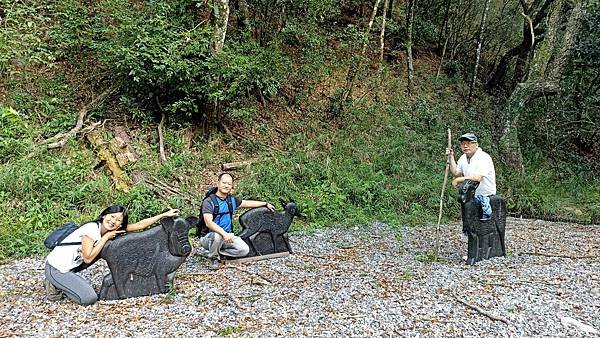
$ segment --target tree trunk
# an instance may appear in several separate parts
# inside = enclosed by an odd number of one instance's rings
[[[476,54],[476,59],[473,71],[473,75],[472,80],[470,84],[469,93],[467,101],[470,101],[472,96],[474,87],[477,79],[477,72],[479,65],[481,54],[482,45],[483,39],[483,35],[487,13],[489,8],[489,4],[490,0],[486,0],[484,10],[480,24],[479,31],[478,42]]]
[[[542,96],[552,96],[560,93],[560,85],[556,82],[551,81],[549,82],[542,82],[520,83],[513,92],[506,107],[501,114],[501,121],[499,143],[501,157],[510,169],[518,171],[520,173],[524,173],[523,158],[519,138],[518,126],[522,111],[530,101]]]
[[[376,0],[371,15],[366,32],[365,33],[363,41],[363,45],[361,51],[361,56],[365,56],[366,50],[368,44],[370,31],[377,13],[378,7],[381,0]]]
[[[585,7],[585,0],[576,3],[569,15],[567,24],[560,48],[558,48],[558,53],[555,57],[545,56],[552,60],[552,66],[549,66],[551,70],[547,77],[518,84],[512,93],[507,105],[501,115],[500,125],[499,146],[502,157],[507,165],[513,169],[523,172],[522,155],[518,134],[518,123],[522,112],[528,103],[538,98],[556,95],[561,92],[560,81],[564,67],[567,62],[576,41],[576,37],[579,31],[579,26]]]
[[[110,146],[111,142],[106,142],[103,138],[99,131],[95,130],[87,134],[87,138],[93,147],[98,158],[101,164],[104,163],[106,172],[114,183],[116,189],[120,191],[129,192],[130,188],[133,184],[132,180],[128,176],[126,172],[121,167],[115,153],[110,149],[119,149]]]
[[[252,29],[249,18],[250,16],[249,12],[249,8],[246,0],[238,0],[235,2],[235,6],[237,13],[236,19],[238,31],[244,35],[249,35]]]
[[[406,45],[407,51],[407,88],[409,96],[412,96],[414,88],[413,87],[413,74],[414,70],[413,66],[412,43],[412,36],[414,13],[414,8],[416,0],[408,0],[407,19],[407,41]]]
[[[506,89],[511,93],[515,88],[517,83],[524,81],[527,73],[526,68],[528,61],[532,56],[531,52],[534,48],[536,35],[543,38],[546,28],[537,26],[541,23],[544,22],[549,13],[550,5],[556,0],[536,0],[533,4],[529,5],[523,0],[519,0],[523,10],[524,21],[523,26],[523,39],[519,45],[509,50],[501,59],[491,78],[486,85],[486,89],[490,92],[496,89],[501,88]],[[506,77],[510,63],[517,56],[517,61],[515,65],[514,77],[507,82]]]
[[[381,0],[376,0],[374,5],[370,19],[365,33],[360,55],[358,61],[351,63],[349,67],[347,72],[345,86],[343,90],[336,110],[336,114],[340,114],[342,111],[344,106],[351,96],[353,86],[357,71],[359,70],[362,62],[362,58],[364,57],[368,43],[370,31],[372,27],[377,11],[380,1]]]
[[[462,9],[457,17],[452,19],[449,25],[450,30],[448,43],[450,47],[450,56],[448,59],[450,61],[454,60],[456,54],[459,48],[464,41],[459,41],[460,33],[461,32],[465,31],[465,27],[467,23],[472,6],[476,2],[467,0],[465,3],[459,0],[456,7]],[[452,23],[456,18],[456,22],[454,24]],[[446,54],[448,53],[446,50]]]
[[[158,94],[155,94],[155,100],[158,108],[161,114],[161,119],[157,128],[159,139],[159,158],[161,162],[162,163],[166,163],[167,159],[165,153],[164,145],[163,128],[166,119],[166,115],[164,111],[160,102]]]
[[[514,72],[510,88],[515,88],[516,84],[524,82],[528,79],[526,76],[528,72],[527,70],[529,62],[533,55],[535,44],[535,33],[532,20],[527,16],[523,15],[526,19],[523,26],[523,35],[527,37],[528,43],[527,47],[520,50],[516,57]]]
[[[380,69],[382,66],[384,55],[384,46],[385,28],[387,15],[389,0],[385,0],[384,2],[384,6],[382,18],[382,24],[380,36],[380,52],[379,59],[380,65],[379,64]]]
[[[505,86],[506,77],[510,63],[515,56],[527,54],[533,44],[533,38],[530,33],[529,24],[526,22],[523,29],[524,33],[524,37],[520,45],[514,47],[502,56],[498,65],[491,78],[486,85],[486,88],[490,91],[494,89],[500,88]]]
[[[223,49],[224,44],[227,30],[227,26],[229,18],[229,0],[214,0],[213,5],[213,18],[214,22],[213,43],[213,51],[217,53]]]
[[[439,77],[443,64],[450,36],[447,31],[448,30],[449,18],[451,4],[451,0],[446,0],[446,4],[444,12],[444,18],[438,36],[438,52],[440,56],[440,59],[436,74],[436,82]],[[443,47],[441,44],[444,40]]]
[[[438,68],[436,74],[436,82],[440,74],[443,64],[444,59],[446,52],[446,51],[449,38],[448,36],[445,40],[442,50],[442,52],[439,63]]]
[[[573,8],[570,12],[569,19],[567,23],[563,37],[561,46],[557,53],[550,55],[547,68],[551,70],[547,73],[548,78],[555,81],[559,81],[573,49],[576,43],[578,33],[580,33],[580,25],[583,15],[586,10],[587,0],[581,0],[576,2]]]
[[[391,19],[392,17],[393,8],[394,2],[393,0],[389,0],[388,11],[386,17],[387,15],[387,19]]]
[[[377,91],[376,98],[378,99],[383,96],[383,92],[384,70],[383,64],[384,60],[384,47],[385,47],[384,43],[386,22],[389,2],[391,0],[384,0],[384,6],[382,16],[382,24],[380,34],[380,49],[379,58],[378,73],[379,81],[380,85],[378,86],[379,90]]]
[[[448,26],[450,9],[451,5],[451,0],[446,0],[444,14],[444,18],[438,34],[438,53],[444,54],[446,45],[447,45],[448,40],[446,37],[447,33],[446,32]],[[443,40],[445,41],[443,51],[441,44]],[[439,51],[442,50],[441,52]]]

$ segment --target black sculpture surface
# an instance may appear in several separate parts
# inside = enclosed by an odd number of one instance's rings
[[[164,218],[160,221],[160,225],[145,231],[126,234],[106,243],[101,252],[100,256],[107,261],[110,272],[104,277],[99,298],[109,300],[149,295],[168,292],[169,284],[173,285],[175,272],[190,253],[192,248],[188,238],[188,232],[192,225],[187,219],[179,218]]]
[[[243,231],[239,235],[248,245],[250,250],[246,257],[257,256],[283,252],[292,252],[289,242],[288,235],[288,231],[294,217],[300,214],[298,206],[293,202],[282,202],[285,211],[278,212],[274,212],[265,207],[255,208],[247,211],[238,218]]]
[[[479,182],[469,180],[465,180],[459,187],[459,191],[458,200],[461,205],[462,218],[463,222],[463,230],[468,236],[468,245],[467,264],[471,265],[479,261],[493,257],[502,256],[506,255],[505,243],[506,207],[506,202],[499,195],[494,195],[490,197],[490,203],[493,211],[491,220],[485,221],[480,221],[482,214],[482,210],[480,204],[474,201],[474,195]]]

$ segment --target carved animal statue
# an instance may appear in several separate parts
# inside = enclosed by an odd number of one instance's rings
[[[506,255],[505,244],[506,204],[504,200],[500,196],[494,195],[490,197],[490,202],[493,211],[491,220],[487,221],[480,221],[482,214],[481,206],[474,199],[474,195],[479,182],[469,180],[465,180],[459,187],[458,201],[461,205],[462,218],[463,222],[463,231],[467,233],[468,237],[468,247],[467,264],[471,265],[478,261],[494,257]]]
[[[110,272],[104,277],[99,298],[109,300],[148,295],[167,292],[169,287],[173,282],[175,272],[192,250],[188,237],[188,232],[192,225],[188,220],[178,217],[174,218],[163,218],[158,226],[145,231],[126,234],[106,243],[101,252],[101,257],[107,261]]]
[[[288,235],[288,231],[294,217],[300,215],[300,210],[294,201],[287,202],[281,201],[284,210],[280,212],[273,212],[266,207],[256,208],[247,211],[238,218],[243,231],[238,235],[247,243],[250,249],[249,253],[246,257],[263,255],[282,252],[292,252],[289,242]]]

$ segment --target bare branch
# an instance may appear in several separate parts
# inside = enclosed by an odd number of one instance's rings
[[[165,153],[164,146],[164,141],[162,129],[166,116],[164,112],[162,112],[161,115],[161,120],[158,126],[159,141],[159,145],[160,159],[162,163],[165,163],[167,160]]]
[[[493,320],[500,321],[508,325],[510,325],[509,321],[506,318],[495,315],[486,311],[477,305],[471,304],[461,299],[455,294],[453,294],[453,298],[460,303],[470,308],[475,310],[481,314]]]
[[[595,259],[600,258],[600,257],[592,255],[577,256],[571,255],[565,255],[548,253],[538,252],[522,252],[518,254],[527,255],[539,256],[550,257],[562,258],[577,259]]]
[[[535,37],[533,23],[530,17],[522,12],[521,15],[524,16],[527,21],[528,21],[530,30],[531,38],[531,46],[532,48],[534,43]]]
[[[46,148],[51,149],[60,148],[64,146],[68,140],[77,134],[82,129],[85,117],[90,109],[94,108],[97,105],[104,101],[110,94],[116,90],[117,86],[113,85],[96,97],[89,103],[80,109],[78,113],[78,119],[75,126],[71,130],[66,133],[60,133],[39,143],[42,144],[48,144]],[[94,127],[98,125],[100,123],[96,123]],[[86,130],[90,128],[91,127],[86,127]]]
[[[165,163],[167,161],[164,148],[164,141],[162,129],[163,126],[166,118],[166,116],[160,103],[158,95],[156,95],[155,98],[156,103],[161,113],[161,120],[157,128],[159,137],[159,158],[161,162],[161,163]]]
[[[232,265],[228,264],[223,267],[225,268],[231,268],[260,278],[266,282],[270,285],[274,284],[273,283],[273,281],[272,281],[266,277],[258,273],[255,273],[239,267],[235,265]],[[254,256],[257,257],[261,257],[259,256]],[[248,262],[250,261],[246,261],[244,262]]]

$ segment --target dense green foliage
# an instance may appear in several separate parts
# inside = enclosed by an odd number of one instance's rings
[[[470,73],[481,5],[471,1],[464,12],[456,1],[417,1],[415,33],[417,93],[410,99],[405,93],[403,48],[406,34],[404,5],[395,1],[387,24],[385,62],[380,69],[377,64],[378,44],[364,33],[373,4],[360,1],[247,1],[247,16],[233,6],[225,46],[221,53],[213,53],[209,2],[199,1],[104,0],[91,3],[77,0],[58,2],[0,0],[0,114],[0,259],[44,253],[42,240],[51,229],[69,220],[80,222],[95,218],[103,208],[116,202],[127,206],[133,222],[174,206],[186,215],[198,213],[200,197],[223,162],[253,159],[253,165],[234,173],[237,179],[236,193],[247,198],[275,200],[293,198],[301,205],[303,216],[294,225],[294,231],[338,224],[359,225],[378,220],[397,226],[430,224],[436,221],[445,162],[446,129],[451,127],[455,134],[473,130],[482,140],[481,146],[496,159],[500,194],[506,197],[511,211],[571,217],[586,221],[600,215],[600,181],[597,176],[600,154],[598,72],[600,23],[598,6],[590,4],[582,23],[583,31],[562,78],[560,95],[533,101],[518,121],[526,173],[518,173],[506,166],[496,144],[497,118],[504,99],[478,91],[476,100],[465,105],[464,98]],[[125,126],[140,160],[123,168],[132,177],[140,177],[128,192],[117,191],[90,144],[79,134],[60,149],[47,150],[39,141],[72,128],[79,109],[111,85],[118,89],[105,101],[89,109],[87,121],[106,121],[100,130],[106,141],[114,135],[114,126]],[[521,19],[516,2],[491,2],[488,32],[481,71],[489,76],[501,54],[520,41]],[[355,97],[340,111],[330,111],[345,84],[348,66],[362,60],[365,67],[357,70]],[[156,128],[161,111],[170,115],[164,133],[169,161],[159,163]],[[454,189],[447,187],[444,221],[454,224],[460,217]],[[447,33],[451,37],[441,76],[435,77],[439,59],[431,51],[433,45],[442,47]],[[223,133],[200,133],[207,122],[227,127]],[[155,183],[155,179],[179,188],[179,193],[167,193]],[[441,35],[447,3],[450,30]],[[368,40],[370,52],[361,57],[359,48]],[[375,19],[374,31],[380,28],[381,15]]]

